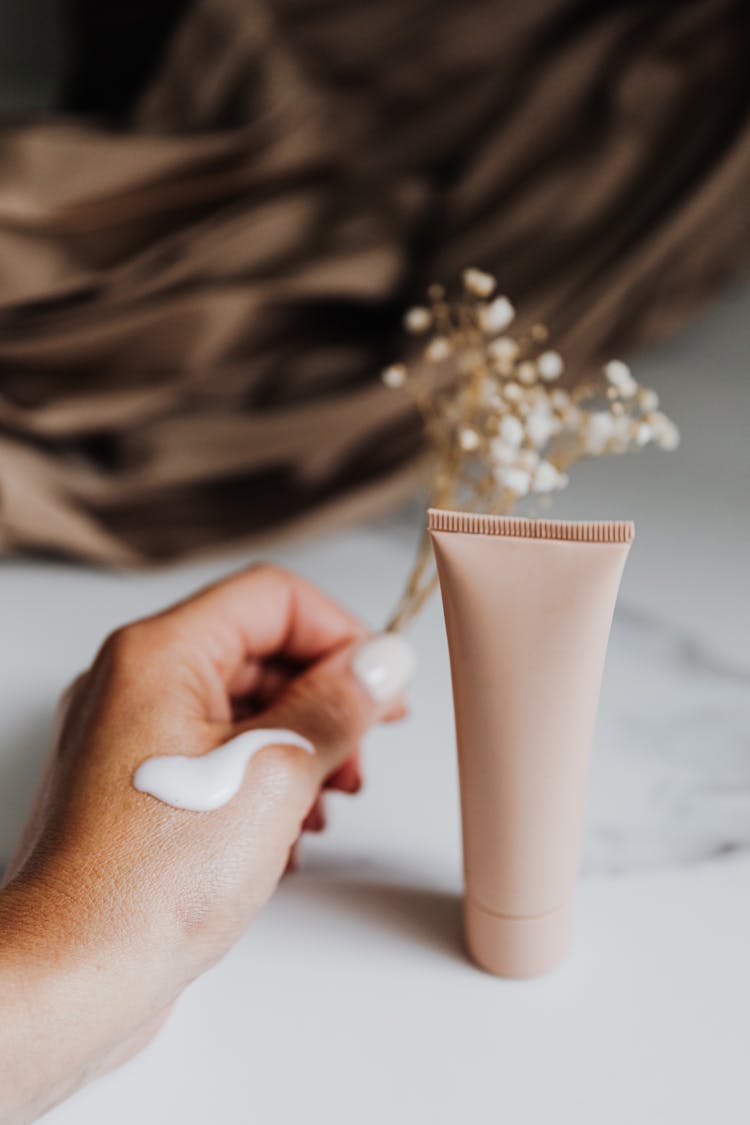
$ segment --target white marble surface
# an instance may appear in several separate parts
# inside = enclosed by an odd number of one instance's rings
[[[566,965],[546,979],[522,984],[493,980],[464,961],[458,932],[459,836],[447,658],[437,603],[413,629],[421,665],[408,722],[373,734],[367,756],[368,788],[358,799],[332,798],[329,832],[307,843],[302,871],[287,881],[263,916],[223,963],[187,991],[162,1035],[140,1058],[77,1096],[48,1117],[58,1125],[141,1121],[335,1125],[397,1123],[545,1125],[652,1125],[739,1125],[750,1120],[750,650],[749,548],[750,288],[742,288],[681,339],[638,364],[642,380],[655,386],[683,429],[684,447],[673,456],[653,452],[583,468],[555,511],[559,515],[633,517],[638,527],[613,632],[600,714],[574,950]],[[0,856],[7,854],[28,803],[48,735],[55,696],[113,625],[165,603],[238,562],[238,558],[135,577],[56,564],[12,562],[0,566]],[[305,573],[377,624],[383,620],[410,560],[413,512],[384,523],[279,552],[276,557]]]

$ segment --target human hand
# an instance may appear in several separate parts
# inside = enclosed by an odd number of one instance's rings
[[[0,900],[0,977],[7,1003],[23,1008],[19,1022],[0,1019],[0,1120],[28,1121],[92,1076],[132,1055],[151,1036],[184,986],[222,956],[273,893],[301,828],[322,826],[321,788],[328,785],[353,793],[359,786],[359,739],[373,723],[403,714],[401,694],[412,672],[411,651],[400,637],[365,638],[364,627],[324,595],[294,575],[266,566],[245,571],[162,613],[117,631],[104,643],[91,668],[72,685],[62,718],[59,737]],[[251,727],[289,728],[311,740],[315,754],[290,746],[267,746],[249,762],[240,792],[226,806],[206,814],[175,809],[132,787],[133,773],[147,757],[169,754],[201,755]],[[61,1035],[60,1014],[76,1035]]]

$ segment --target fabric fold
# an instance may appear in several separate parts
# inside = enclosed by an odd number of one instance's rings
[[[610,357],[650,345],[678,329],[750,260],[750,29],[741,0],[707,0],[651,6],[627,2],[606,6],[547,0],[519,6],[476,0],[387,0],[311,5],[305,0],[198,0],[187,7],[171,0],[160,26],[168,38],[111,122],[67,118],[0,127],[0,550],[48,551],[122,565],[157,562],[371,513],[415,486],[421,450],[419,422],[408,400],[379,386],[379,369],[405,350],[400,311],[432,280],[449,282],[468,264],[491,269],[525,320],[547,321],[575,379]],[[87,42],[86,5],[78,0],[80,43]],[[139,45],[120,38],[112,48],[120,60]],[[106,74],[106,35],[96,72]],[[110,16],[97,9],[100,30]]]

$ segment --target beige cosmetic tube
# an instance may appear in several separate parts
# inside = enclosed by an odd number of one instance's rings
[[[460,780],[465,887],[464,920],[467,948],[479,965],[500,977],[535,977],[558,965],[570,945],[574,888],[578,872],[585,800],[597,705],[614,605],[634,529],[630,522],[584,522],[477,515],[433,509],[428,512],[428,527],[434,547],[442,595],[451,666]]]

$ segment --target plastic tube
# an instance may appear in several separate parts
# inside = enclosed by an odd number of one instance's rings
[[[431,509],[427,516],[441,587],[451,666],[459,766],[465,882],[464,921],[467,947],[475,960],[491,973],[511,977],[534,977],[551,969],[563,958],[570,944],[574,890],[578,872],[584,808],[597,705],[614,605],[634,529],[630,522],[583,522],[476,515]]]

